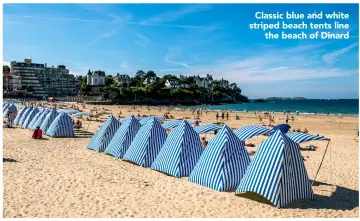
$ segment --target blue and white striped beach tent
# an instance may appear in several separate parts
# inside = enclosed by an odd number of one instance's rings
[[[43,111],[39,116],[35,123],[34,123],[30,129],[33,130],[37,129],[36,128],[41,126],[48,113],[52,110],[49,109],[43,109]]]
[[[34,109],[30,112],[22,125],[22,128],[28,128],[28,126],[32,120],[39,111],[38,108],[34,107],[36,108],[32,108]]]
[[[248,126],[244,126],[234,131],[234,132],[239,139],[243,141],[247,140],[255,136],[268,133],[272,130],[271,128],[267,128],[262,126],[255,125],[252,125]]]
[[[290,202],[302,199],[314,199],[311,183],[308,177],[307,173],[299,148],[298,144],[293,141],[279,130],[278,130],[268,138],[268,139],[261,143],[252,160],[241,182],[236,191],[236,193],[253,192],[259,194],[267,199],[278,208],[284,207]]]
[[[7,114],[9,109],[10,109],[12,113],[16,115],[17,113],[17,107],[13,104],[8,105],[4,110],[3,108],[3,117],[6,117]]]
[[[116,132],[111,141],[107,147],[104,153],[108,154],[120,159],[123,158],[124,155],[128,149],[141,126],[137,119],[132,115],[125,121],[124,121]]]
[[[65,112],[61,112],[54,120],[49,127],[50,128],[46,131],[46,135],[53,137],[74,137],[74,130],[71,117],[66,113]]]
[[[139,121],[140,124],[143,125],[144,125],[149,121],[153,119],[157,120],[157,121],[161,122],[165,121],[165,119],[157,116],[151,116],[144,118]]]
[[[44,119],[40,127],[40,129],[44,132],[42,133],[46,133],[46,132],[50,126],[51,124],[59,114],[56,109],[51,109]]]
[[[32,111],[34,109],[33,107],[29,107],[24,113],[21,117],[19,121],[19,126],[21,126],[22,128],[24,121],[25,123],[25,121],[27,117]]]
[[[203,148],[198,134],[194,130],[191,126],[186,120],[182,120],[182,123],[174,129],[174,130],[167,138],[164,144],[152,165],[151,164],[151,168],[171,175],[179,178],[180,177],[189,176],[191,172],[195,166],[203,151]]]
[[[37,108],[39,109],[39,112],[36,114],[28,125],[27,127],[28,129],[32,129],[37,120],[38,118],[39,120],[40,115],[46,110],[44,109]]]
[[[250,162],[250,157],[242,142],[226,124],[216,136],[211,139],[189,177],[189,181],[194,183],[199,184],[218,191],[228,191],[236,189],[240,182]]]
[[[195,131],[199,134],[208,133],[212,131],[216,131],[222,129],[222,126],[215,124],[203,124],[205,125],[201,125],[194,128]]]
[[[168,129],[175,128],[180,125],[183,121],[184,120],[172,120],[174,121],[169,121],[161,125],[166,129]],[[187,123],[191,125],[195,123],[192,122],[189,122]]]
[[[19,122],[21,118],[29,107],[25,106],[19,111],[19,112],[16,117],[14,121],[14,125],[19,125]]]
[[[98,152],[104,152],[104,151],[112,139],[114,135],[119,128],[120,127],[120,123],[117,119],[112,116],[110,116],[103,124],[95,134],[92,138],[87,146],[88,149],[91,149]]]
[[[152,118],[143,126],[140,129],[136,135],[128,150],[125,154],[123,158],[125,160],[131,161],[143,167],[150,167],[158,154],[165,141],[167,137],[166,130],[162,127],[160,123],[156,118]]]
[[[7,103],[7,105],[6,103],[4,107],[3,105],[3,113],[6,113],[6,109],[11,105]]]
[[[329,140],[329,139],[322,136],[318,136],[312,135],[306,133],[298,132],[293,132],[285,134],[296,143],[300,143],[305,142],[316,140]]]
[[[90,114],[87,112],[77,112],[79,113],[70,114],[71,117],[82,116],[87,116]]]

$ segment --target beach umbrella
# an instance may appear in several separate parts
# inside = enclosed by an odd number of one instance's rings
[[[284,132],[284,134],[288,132],[291,127],[290,125],[286,124],[279,124],[281,125],[276,125],[278,126],[273,127],[272,132],[269,133],[271,134],[275,133],[275,131],[279,129],[283,134]]]
[[[14,125],[18,125],[21,118],[24,114],[28,108],[29,107],[24,106],[17,115],[14,121]]]
[[[109,144],[104,152],[106,154],[108,154],[121,159],[124,155],[128,149],[132,142],[135,136],[139,130],[141,126],[137,119],[132,115],[131,115],[128,120],[124,121],[116,132]]]
[[[33,108],[34,107],[29,107],[24,113],[21,117],[19,121],[19,126],[20,126],[22,127],[24,122],[29,114],[32,112]]]
[[[322,136],[318,136],[312,135],[306,133],[298,132],[293,132],[285,134],[296,143],[300,143],[305,142],[316,140],[329,140],[329,139]]]
[[[143,167],[150,167],[159,152],[165,141],[167,137],[166,131],[161,125],[159,121],[154,117],[143,126],[140,129],[133,140],[128,150],[124,155],[123,159],[133,162]]]
[[[22,125],[23,128],[28,128],[29,123],[30,123],[35,116],[39,111],[36,107],[34,108],[33,109],[30,113],[29,113],[24,122]]]
[[[46,109],[39,109],[39,112],[33,117],[31,121],[28,125],[27,127],[28,129],[32,129],[34,125],[41,115],[45,110]]]
[[[241,140],[244,141],[249,139],[255,136],[257,136],[263,134],[269,133],[272,129],[261,126],[253,125],[249,126],[245,126],[241,127],[238,129],[234,131],[235,135]]]
[[[212,131],[216,131],[222,129],[222,126],[215,124],[203,124],[205,125],[201,125],[194,128],[195,131],[199,134],[208,133]]]
[[[42,133],[46,133],[46,132],[51,124],[59,114],[56,110],[57,109],[51,109],[44,119],[40,127],[40,129],[44,132]]]
[[[74,137],[74,130],[71,117],[66,113],[65,112],[61,112],[54,120],[49,127],[50,128],[46,131],[46,135],[53,137]]]
[[[105,149],[108,145],[116,132],[120,126],[120,122],[111,115],[102,125],[92,138],[87,146],[88,149],[91,149],[98,152],[104,152]]]
[[[49,109],[44,109],[42,113],[40,114],[38,118],[35,122],[30,129],[33,130],[35,130],[38,126],[39,128],[46,117],[47,115],[51,110]]]
[[[170,121],[163,124],[161,125],[166,129],[170,129],[175,128],[183,122],[183,120],[173,120],[175,121]],[[189,122],[187,123],[191,125],[195,123],[192,122]]]
[[[190,175],[188,181],[199,184],[218,191],[227,191],[235,189],[239,184],[250,162],[250,158],[248,153],[244,146],[243,142],[239,139],[229,127],[225,125],[216,136],[211,139]]]
[[[152,163],[151,168],[171,175],[179,178],[180,177],[188,176],[191,172],[195,166],[203,151],[203,148],[199,136],[191,126],[186,120],[182,120],[182,121],[167,138],[164,144],[156,158],[154,162]]]
[[[166,121],[164,120],[166,119],[156,116],[150,116],[148,117],[147,117],[139,121],[139,122],[141,125],[145,125],[148,121],[154,119],[160,122]]]
[[[302,199],[314,199],[314,197],[310,181],[307,174],[303,159],[300,152],[298,144],[293,141],[279,130],[277,130],[267,139],[261,143],[242,180],[235,193],[254,192],[268,199],[272,204],[278,208],[284,207],[290,202]]]

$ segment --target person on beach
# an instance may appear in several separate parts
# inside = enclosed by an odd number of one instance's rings
[[[288,121],[289,119],[287,114],[286,119],[286,124],[288,124]]]
[[[35,130],[32,136],[33,139],[42,139],[42,131],[39,126],[35,129]]]
[[[202,137],[201,139],[203,148],[205,148],[208,142],[206,141],[205,137]]]
[[[258,114],[259,122],[262,123],[262,117],[259,115]]]
[[[308,131],[306,127],[304,130],[304,133],[308,133]]]
[[[216,111],[216,119],[218,122],[219,115],[218,111],[217,113]]]
[[[236,114],[236,120],[240,120],[240,116],[239,118],[238,114]]]
[[[221,116],[224,121],[224,112],[222,112]]]
[[[294,121],[294,117],[293,114],[291,118],[293,124]]]
[[[230,113],[226,112],[226,117],[228,121],[229,119],[229,114]]]

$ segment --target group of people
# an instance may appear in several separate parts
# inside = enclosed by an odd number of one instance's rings
[[[217,122],[218,120],[221,116],[222,120],[224,120],[225,116],[228,121],[229,119],[229,112],[224,113],[226,112],[221,112],[221,114],[218,112],[216,112],[216,118]]]
[[[82,123],[79,119],[75,122],[73,119],[72,121],[74,128],[82,128]]]

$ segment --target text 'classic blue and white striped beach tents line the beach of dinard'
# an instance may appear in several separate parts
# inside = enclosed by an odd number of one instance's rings
[[[248,153],[244,146],[243,141],[240,140],[229,127],[225,125],[216,136],[211,139],[205,149],[189,177],[189,181],[194,183],[199,184],[218,191],[228,191],[236,189],[240,182],[250,162],[250,158]]]
[[[71,117],[66,113],[65,112],[61,112],[54,120],[49,127],[50,128],[46,131],[46,135],[50,136],[51,137],[74,137],[74,130]]]
[[[195,166],[203,151],[202,145],[199,136],[191,126],[186,120],[182,120],[182,121],[167,138],[164,144],[152,165],[151,168],[171,175],[179,178],[180,177],[189,176],[191,172]]]
[[[125,154],[123,158],[125,160],[133,162],[143,167],[150,167],[157,156],[167,137],[166,130],[162,127],[160,123],[156,118],[152,117],[146,124],[142,126],[136,135],[131,144],[128,150]]]
[[[314,199],[314,197],[310,181],[299,149],[299,145],[293,141],[279,130],[278,130],[268,138],[268,139],[261,143],[242,180],[236,191],[236,194],[247,192],[254,192],[266,198],[274,205],[278,208],[284,207],[290,202],[302,199]]]
[[[106,154],[112,155],[113,156],[121,160],[128,149],[141,126],[137,119],[132,115],[127,119],[128,120],[123,121],[121,125],[106,148],[104,152]]]
[[[97,152],[104,152],[106,148],[112,139],[114,135],[120,126],[120,122],[112,116],[110,116],[103,124],[100,128],[95,134],[92,138],[87,146],[88,149],[91,149]]]

